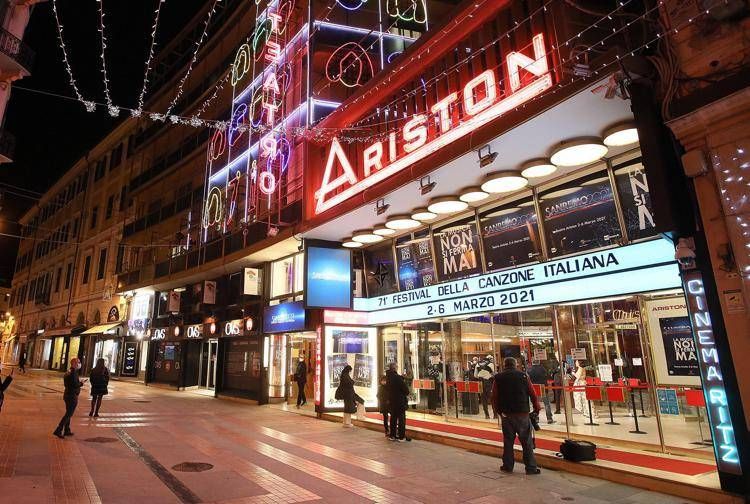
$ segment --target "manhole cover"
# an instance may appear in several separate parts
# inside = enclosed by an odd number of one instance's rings
[[[152,401],[146,400],[135,400],[132,402],[139,403],[149,403]]]
[[[98,443],[108,443],[117,442],[117,438],[103,437],[91,437],[93,438],[88,438],[84,439],[85,442]]]
[[[174,471],[183,472],[200,472],[207,471],[213,468],[213,465],[208,463],[194,462],[185,462],[174,465],[172,468]]]
[[[572,497],[561,497],[561,500],[564,501],[573,501],[576,500]]]

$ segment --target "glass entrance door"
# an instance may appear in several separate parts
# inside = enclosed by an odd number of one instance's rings
[[[287,381],[286,385],[287,389],[286,395],[288,404],[292,405],[296,405],[299,394],[299,388],[296,382],[295,376],[300,366],[300,362],[304,363],[304,368],[306,376],[304,389],[306,401],[312,409],[312,402],[310,401],[314,394],[314,378],[315,366],[316,344],[317,335],[313,332],[308,332],[304,333],[293,333],[287,335],[287,350],[286,354],[287,360],[286,369],[288,370],[285,377]]]
[[[216,367],[218,348],[218,339],[210,339],[204,346],[204,350],[206,353],[206,371],[205,380],[201,385],[210,390],[215,389],[216,375]]]

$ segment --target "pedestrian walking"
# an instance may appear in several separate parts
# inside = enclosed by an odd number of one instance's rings
[[[386,375],[386,388],[390,418],[389,435],[389,439],[401,442],[412,440],[405,435],[406,410],[408,405],[408,400],[409,390],[403,378],[396,372],[396,363],[390,363]]]
[[[0,384],[0,411],[2,410],[2,406],[4,401],[4,392],[8,387],[13,380],[13,375],[14,371],[12,368],[10,374],[4,378]]]
[[[70,363],[70,369],[64,376],[64,389],[63,399],[65,403],[66,410],[53,434],[62,439],[66,436],[72,436],[73,434],[70,428],[70,421],[77,407],[80,390],[86,381],[79,378],[79,371],[81,368],[81,363],[79,359],[73,358]]]
[[[346,365],[343,369],[340,376],[340,382],[335,394],[335,399],[344,401],[343,426],[349,428],[353,427],[351,415],[357,412],[357,403],[364,404],[364,399],[357,395],[354,389],[354,382],[350,375],[352,368],[350,365]]]
[[[383,417],[383,421],[385,436],[389,438],[389,410],[388,393],[386,387],[387,381],[385,375],[382,375],[379,380],[378,393],[377,391],[378,407],[380,412]]]
[[[108,394],[108,385],[110,378],[109,370],[106,368],[104,359],[100,358],[90,374],[91,408],[89,415],[90,416],[98,417],[103,396]]]
[[[533,406],[533,410],[537,415],[541,408],[529,376],[517,369],[517,360],[512,357],[506,357],[503,362],[503,371],[495,376],[492,392],[492,403],[496,413],[500,416],[503,435],[503,450],[501,471],[512,473],[514,466],[514,442],[517,435],[523,450],[523,458],[527,475],[539,474],[540,470],[537,466],[534,454],[534,441],[531,421],[529,416],[530,410],[529,401]]]
[[[298,388],[296,407],[298,409],[306,404],[305,388],[307,380],[307,367],[305,361],[304,356],[300,355],[294,376],[294,380],[296,381]]]
[[[532,360],[532,366],[529,368],[528,375],[532,383],[541,386],[540,390],[542,391],[541,396],[545,411],[548,425],[555,423],[553,418],[550,401],[546,389],[548,377],[548,373],[545,367],[541,364],[539,360]]]
[[[19,359],[19,364],[18,362],[19,369],[24,375],[25,373],[26,353],[25,351],[22,351],[20,356]]]

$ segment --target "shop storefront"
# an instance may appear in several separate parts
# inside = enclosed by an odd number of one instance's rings
[[[111,374],[116,376],[122,373],[125,362],[125,348],[126,328],[124,323],[116,322],[91,327],[81,334],[92,348],[91,357],[85,364],[84,368],[89,371],[95,367],[99,359],[103,359],[106,367]],[[128,362],[131,358],[132,350],[128,348]]]
[[[304,369],[305,375],[304,395],[307,400],[306,408],[313,409],[314,377],[316,362],[316,349],[317,335],[315,331],[308,330],[309,318],[302,300],[271,305],[264,310],[263,324],[264,344],[268,349],[268,389],[269,401],[274,402],[285,401],[296,406],[299,393],[299,388],[295,378],[298,369]]]
[[[218,335],[210,336],[210,324],[192,324],[182,327],[182,337],[185,347],[185,374],[183,384],[184,388],[195,387],[215,392],[217,376],[216,372],[218,361]]]
[[[157,383],[179,387],[182,374],[181,371],[182,366],[184,342],[180,340],[180,335],[178,330],[176,335],[173,327],[155,327],[150,330],[149,350],[151,354],[152,365],[150,371],[148,382],[153,383]]]
[[[257,325],[252,317],[216,323],[213,334],[218,334],[219,367],[216,371],[220,377],[218,394],[246,398],[264,403],[267,398],[262,389],[264,364],[263,350]],[[211,343],[209,339],[209,353],[211,350]]]

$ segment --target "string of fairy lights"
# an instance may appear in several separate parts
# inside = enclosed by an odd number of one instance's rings
[[[64,28],[59,16],[57,0],[52,0],[52,10],[57,29],[57,35],[62,53],[62,58],[75,98],[47,93],[62,98],[73,99],[83,104],[87,112],[93,112],[99,107],[104,107],[113,117],[124,111],[137,118],[144,114],[152,120],[190,126],[225,130],[230,126],[231,120],[217,120],[201,118],[232,78],[232,69],[227,70],[222,78],[217,81],[211,93],[192,115],[172,114],[173,109],[183,94],[185,85],[197,61],[200,50],[207,36],[210,23],[221,0],[214,0],[203,24],[203,32],[194,44],[192,57],[186,71],[178,83],[174,97],[165,112],[145,111],[143,106],[156,49],[157,34],[162,4],[167,0],[158,0],[151,29],[151,42],[144,68],[143,84],[136,108],[115,105],[111,100],[106,61],[107,40],[103,0],[97,0],[99,14],[100,52],[105,99],[104,103],[87,99],[82,95],[70,64],[69,52],[64,41]],[[386,138],[391,131],[379,131],[371,134],[373,128],[397,124],[410,119],[413,115],[398,114],[386,121],[374,122],[383,111],[393,108],[398,111],[398,105],[417,95],[420,91],[426,95],[426,88],[451,73],[460,71],[460,67],[512,34],[530,21],[541,12],[546,12],[553,0],[547,0],[544,4],[533,11],[524,20],[516,20],[512,27],[486,44],[460,60],[441,73],[421,81],[420,86],[403,93],[387,104],[378,106],[378,110],[360,118],[354,123],[342,128],[310,127],[292,127],[285,134],[321,142],[329,140],[334,136],[344,143],[365,142]],[[551,71],[562,71],[564,66],[591,52],[600,52],[607,40],[628,29],[636,22],[646,19],[665,3],[661,1],[640,15],[627,14],[630,20],[619,28],[613,27],[611,33],[586,48],[558,61]],[[345,110],[388,84],[409,65],[418,64],[413,54],[410,58],[398,60],[397,64],[388,69],[388,77],[382,77],[377,85],[367,88],[340,106],[338,110]],[[589,30],[597,28],[607,19],[612,20],[631,0],[618,1],[615,8],[564,42],[551,47],[546,56],[563,47],[568,47]],[[261,125],[244,124],[237,126],[239,131],[266,132],[271,128]],[[722,4],[722,0],[718,0],[715,4],[702,11],[698,16],[688,19],[685,24],[690,25]],[[674,27],[667,30],[659,31],[653,43],[679,31],[682,27]],[[433,38],[431,45],[435,44],[451,31],[447,27]],[[342,5],[336,0],[332,0],[326,15],[326,19],[336,5]],[[566,84],[558,84],[557,89],[571,84],[577,79],[570,79]],[[475,2],[474,9],[480,9],[484,2]],[[537,97],[522,106],[525,107],[541,97]],[[371,30],[362,37],[362,42],[371,34]],[[644,47],[628,51],[634,54]],[[597,75],[598,71],[592,70],[591,75]],[[500,79],[499,86],[506,79]],[[349,65],[356,63],[350,60]]]

